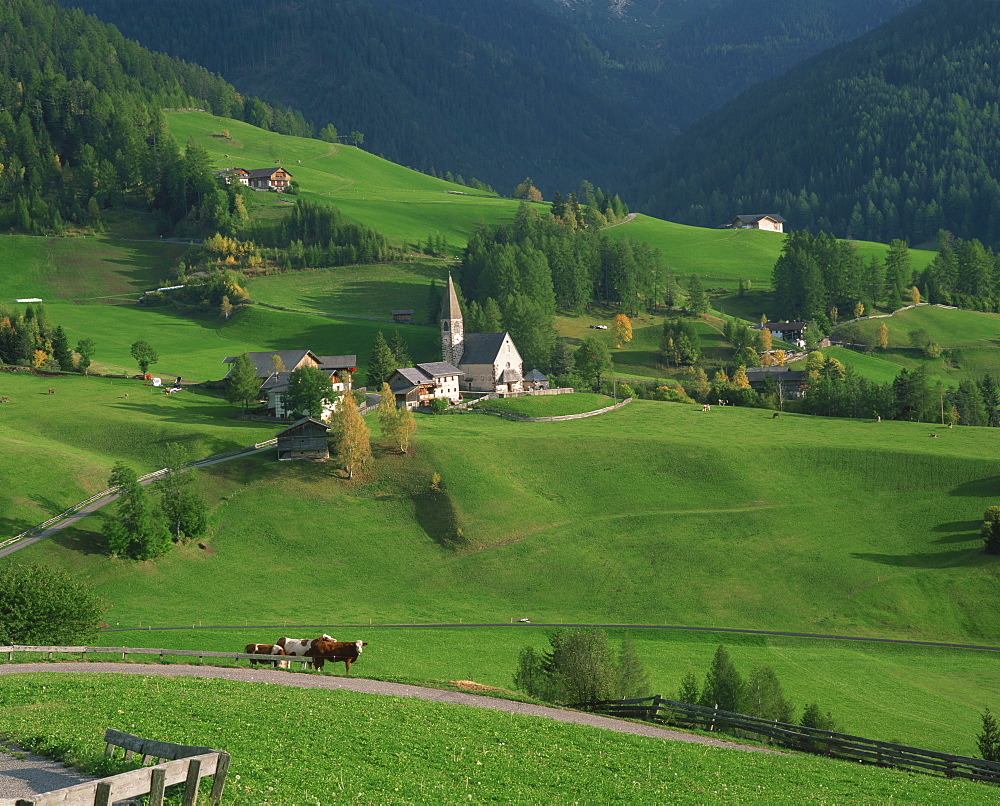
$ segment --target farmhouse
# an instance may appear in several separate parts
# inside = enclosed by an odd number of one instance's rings
[[[228,184],[232,184],[234,181],[244,185],[249,185],[250,178],[248,171],[240,168],[228,168],[212,172],[215,177],[224,181]]]
[[[319,368],[330,376],[333,393],[341,393],[352,389],[353,375],[357,367],[357,355],[319,356],[309,350],[253,352],[248,353],[255,366],[257,377],[261,379],[260,400],[266,400],[265,406],[269,415],[279,418],[289,415],[284,406],[284,395],[288,390],[289,381],[292,371],[304,366]],[[336,394],[332,399],[324,400],[322,419],[329,420],[336,408],[341,395]],[[227,357],[222,363],[233,364],[236,357]]]
[[[413,367],[397,369],[388,380],[389,385],[395,396],[398,406],[409,408],[428,405],[435,399],[442,398],[454,404],[460,402],[459,380],[464,374],[460,369],[447,362],[420,363]]]
[[[783,232],[783,226],[786,220],[777,214],[742,214],[736,216],[732,221],[723,228],[742,229],[756,229],[777,232]]]
[[[329,459],[329,452],[327,438],[329,426],[325,423],[306,416],[277,434],[278,460],[309,459]]]
[[[273,190],[283,193],[289,186],[293,176],[279,166],[274,168],[254,169],[246,171],[249,186],[256,189]]]
[[[807,328],[807,323],[799,321],[783,321],[781,322],[770,322],[763,325],[757,325],[751,326],[751,329],[757,330],[768,329],[774,337],[780,340],[788,342],[796,343],[804,339],[804,333]]]
[[[781,395],[787,399],[797,399],[804,396],[807,385],[807,372],[800,370],[793,370],[786,366],[773,366],[769,367],[754,367],[746,368],[746,375],[751,387],[755,391],[760,392],[764,390],[767,377],[773,378],[779,388]]]
[[[523,361],[509,333],[465,334],[463,319],[452,279],[449,274],[447,293],[441,319],[442,350],[443,361],[459,368],[464,375],[460,388],[466,391],[500,393],[523,391]]]

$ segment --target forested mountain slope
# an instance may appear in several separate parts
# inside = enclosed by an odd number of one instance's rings
[[[35,233],[59,231],[65,224],[94,225],[103,210],[126,199],[160,210],[172,224],[206,195],[196,185],[212,184],[205,165],[182,165],[182,156],[168,133],[162,111],[164,107],[203,107],[222,115],[241,117],[260,109],[291,134],[306,126],[301,117],[272,109],[258,100],[242,98],[231,85],[199,67],[148,51],[107,25],[78,11],[66,10],[52,0],[5,0],[0,6],[0,229]]]
[[[721,225],[738,213],[779,212],[796,228],[825,229],[841,236],[885,241],[897,236],[921,243],[942,228],[995,245],[1000,241],[1000,3],[984,0],[926,0],[921,5],[854,42],[837,47],[746,93],[679,136],[641,177],[638,199],[657,215],[693,224]]]
[[[485,180],[506,193],[528,173],[546,195],[575,188],[584,177],[604,186],[614,185],[666,139],[756,81],[774,75],[802,57],[870,29],[915,0],[779,0],[763,11],[732,0],[637,0],[629,4],[522,0],[303,0],[292,5],[276,0],[63,0],[97,14],[147,46],[201,64],[223,75],[240,89],[298,108],[319,127],[332,121],[342,134],[363,131],[367,149],[420,170],[448,171]]]

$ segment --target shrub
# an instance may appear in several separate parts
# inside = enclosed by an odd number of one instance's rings
[[[89,586],[62,571],[47,569],[37,565],[15,563],[0,567],[0,643],[28,645],[74,645],[85,644],[96,635],[106,604]]]

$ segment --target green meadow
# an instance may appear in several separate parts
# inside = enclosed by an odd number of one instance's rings
[[[490,411],[508,412],[529,417],[544,417],[570,415],[595,411],[614,404],[615,400],[611,397],[600,394],[577,392],[567,394],[513,398],[490,401],[479,406],[487,406]]]
[[[371,803],[455,802],[550,803],[760,803],[843,802],[992,803],[996,791],[986,786],[874,768],[803,755],[751,753],[628,735],[526,716],[495,713],[470,707],[334,690],[295,690],[273,685],[193,679],[39,674],[0,677],[0,701],[4,706],[5,734],[28,748],[57,753],[104,773],[111,765],[101,759],[103,731],[107,726],[172,742],[205,745],[227,750],[234,757],[227,781],[227,804],[302,804],[347,799]]]

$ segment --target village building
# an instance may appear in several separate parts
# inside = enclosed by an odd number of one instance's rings
[[[461,397],[459,386],[460,379],[464,374],[460,369],[447,362],[420,363],[412,367],[398,369],[388,378],[388,383],[397,401],[397,406],[413,409],[419,406],[428,406],[436,399],[444,399],[453,404],[460,402]]]
[[[460,384],[463,391],[495,393],[502,394],[523,391],[523,361],[509,333],[469,334],[464,333],[464,322],[451,276],[449,275],[447,293],[441,316],[442,355],[444,361],[460,369],[464,375]]]
[[[525,375],[524,380],[524,386],[525,390],[538,390],[550,388],[550,379],[536,368]]]
[[[256,169],[230,168],[214,171],[213,176],[231,185],[234,181],[258,190],[273,190],[277,192],[283,192],[288,190],[293,179],[292,175],[283,168],[279,167]]]
[[[329,426],[325,423],[306,416],[277,434],[278,460],[308,459],[320,459],[324,460],[329,458],[328,437]]]
[[[333,395],[324,401],[321,419],[330,420],[344,392],[351,390],[353,386],[353,374],[357,368],[357,355],[320,356],[309,350],[293,350],[289,351],[253,352],[248,354],[255,367],[257,376],[261,381],[259,400],[264,400],[267,413],[275,418],[282,418],[291,414],[284,407],[284,396],[287,392],[290,376],[294,370],[305,366],[318,368],[330,377]],[[233,364],[236,357],[227,357],[222,363]]]
[[[779,214],[742,214],[736,216],[731,222],[722,228],[743,229],[755,229],[782,233],[785,220]]]
[[[399,309],[390,311],[394,322],[395,323],[407,324],[412,323],[412,318],[414,313],[414,309]]]
[[[804,346],[804,335],[808,323],[799,321],[783,321],[781,322],[769,322],[762,325],[754,325],[750,328],[759,331],[765,329],[769,330],[774,338],[800,346]]]
[[[785,399],[798,399],[804,396],[807,386],[807,373],[802,370],[793,370],[786,366],[772,366],[770,367],[750,367],[745,370],[748,381],[752,389],[757,392],[765,391],[766,378],[773,378],[781,395]]]

